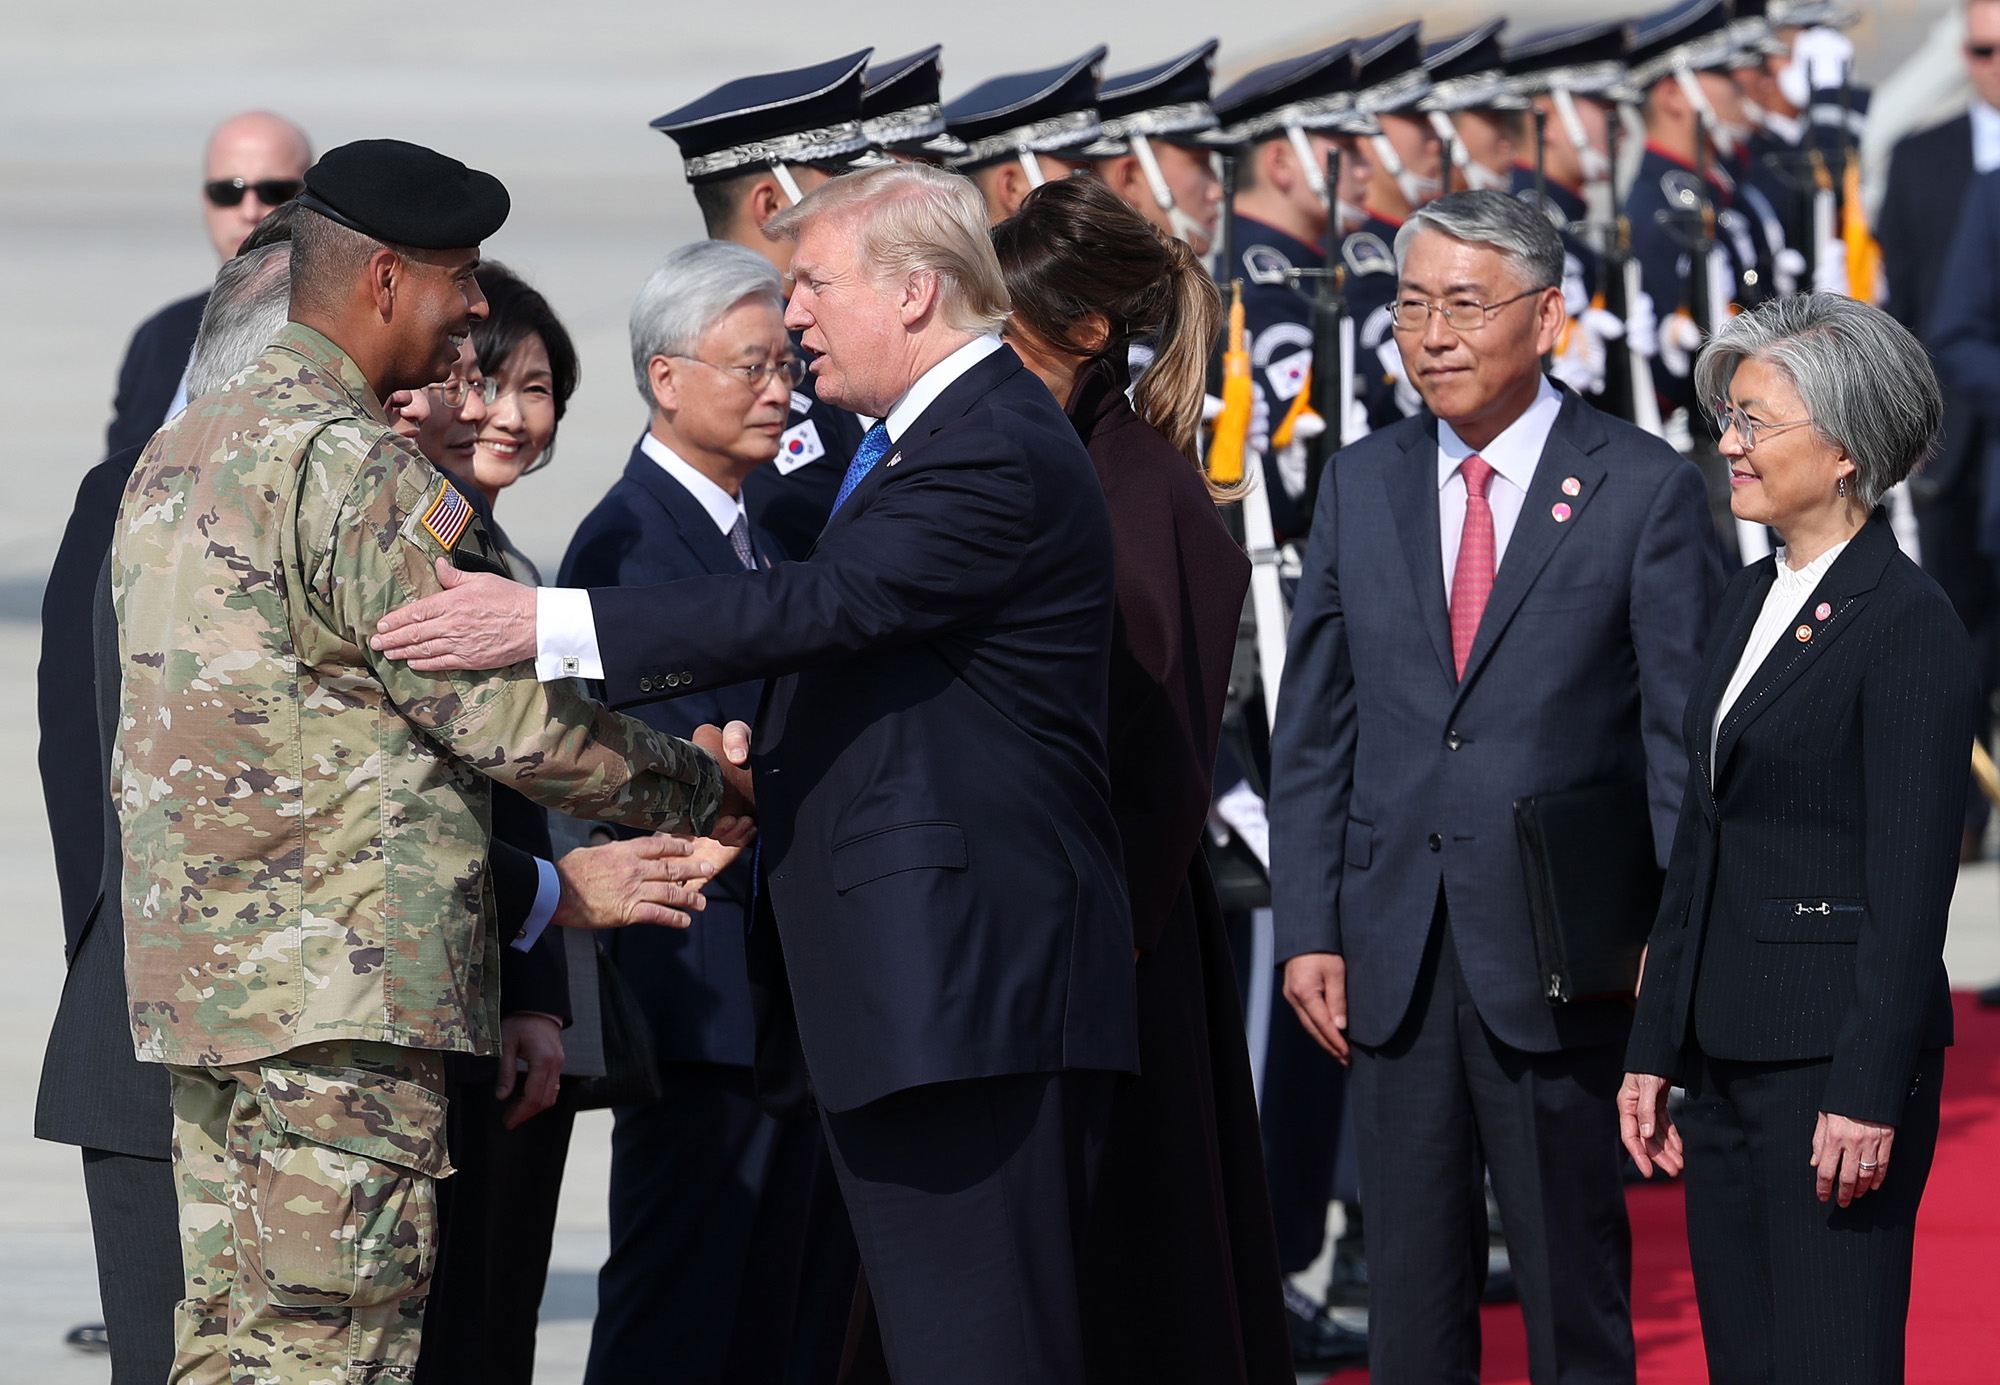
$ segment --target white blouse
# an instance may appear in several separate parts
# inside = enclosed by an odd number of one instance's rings
[[[1794,570],[1787,565],[1785,548],[1776,551],[1776,578],[1766,597],[1738,663],[1719,702],[1711,731],[1709,766],[1712,786],[1720,727],[1770,653],[1790,630],[1794,616],[1850,541],[1841,541],[1802,568]]]

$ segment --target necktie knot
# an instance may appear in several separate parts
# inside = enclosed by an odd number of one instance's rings
[[[1493,467],[1475,452],[1464,458],[1460,465],[1460,471],[1470,496],[1485,499],[1495,471]]]

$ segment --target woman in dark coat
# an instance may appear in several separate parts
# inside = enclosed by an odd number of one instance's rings
[[[1684,724],[1691,767],[1660,912],[1649,943],[1620,1100],[1624,1142],[1643,1171],[1685,1172],[1688,1237],[1711,1379],[1722,1382],[1900,1383],[1916,1217],[1939,1133],[1943,1049],[1953,1036],[1943,951],[1974,735],[1982,716],[1971,642],[1939,587],[1900,551],[1877,502],[1932,449],[1943,413],[1924,348],[1880,309],[1830,294],[1776,300],[1732,320],[1705,349],[1695,377],[1721,423],[1736,516],[1777,530],[1779,552],[1740,571],[1725,593]],[[1670,1116],[1665,1095],[1673,1082],[1686,1086],[1688,1102]]]
[[[1092,1382],[1198,1380],[1210,1385],[1294,1380],[1246,1043],[1232,964],[1199,841],[1208,813],[1219,723],[1250,566],[1221,521],[1195,454],[1207,359],[1222,316],[1214,285],[1186,244],[1158,233],[1097,180],[1077,178],[1042,186],[993,235],[1013,305],[1007,340],[1061,401],[1091,455],[1110,506],[1118,596],[1107,729],[1113,803],[1123,841],[1137,956],[1142,1075],[1120,1090],[1096,1185],[1080,1289]],[[1155,357],[1129,401],[1128,347],[1137,336],[1154,337]]]

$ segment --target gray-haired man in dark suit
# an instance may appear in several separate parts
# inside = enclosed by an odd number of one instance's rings
[[[1490,1169],[1522,1297],[1533,1380],[1631,1381],[1630,1236],[1622,1198],[1614,1102],[1629,1012],[1615,1000],[1554,1006],[1543,998],[1512,811],[1515,800],[1553,790],[1644,778],[1660,860],[1669,850],[1686,771],[1677,731],[1722,580],[1700,474],[1663,443],[1597,411],[1543,377],[1539,363],[1563,326],[1561,241],[1547,221],[1504,193],[1476,191],[1446,196],[1415,215],[1398,236],[1397,343],[1427,409],[1337,455],[1321,485],[1273,741],[1272,879],[1286,994],[1308,1027],[1335,1056],[1350,1060],[1363,1199],[1370,1223],[1371,1378],[1386,1385],[1478,1377],[1478,1301],[1487,1259],[1482,1177]]]

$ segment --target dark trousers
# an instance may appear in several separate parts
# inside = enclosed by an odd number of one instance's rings
[[[1820,1202],[1808,1157],[1831,1060],[1778,1064],[1699,1060],[1679,1117],[1688,1160],[1684,1177],[1691,1256],[1710,1374],[1715,1385],[1779,1385],[1779,1381],[1834,1385],[1886,1385],[1904,1380],[1904,1346],[1915,1223],[1938,1137],[1943,1052],[1921,1053],[1882,1187],[1841,1209],[1836,1201]]]
[[[896,1385],[1083,1385],[1084,1359],[1078,1299],[1078,1269],[1096,1164],[1111,1111],[1115,1077],[1109,1073],[1071,1071],[973,1079],[906,1090],[850,1111],[822,1115],[879,1324],[886,1361]]]
[[[102,1308],[110,1345],[113,1385],[155,1385],[166,1380],[173,1362],[176,1306],[185,1293],[176,1190],[171,1161],[87,1148],[81,1150],[86,1193],[90,1212]]]
[[[598,1277],[598,1305],[585,1377],[587,1385],[633,1385],[670,1380],[688,1385],[715,1385],[722,1380],[777,1124],[756,1105],[749,1068],[719,1064],[662,1064],[663,1097],[650,1105],[620,1108],[615,1114],[609,1197],[610,1253]]]
[[[574,1112],[559,1104],[510,1131],[503,1125],[504,1104],[492,1095],[498,1070],[496,1059],[448,1054],[448,1148],[456,1173],[437,1182],[441,1236],[438,1262],[426,1308],[416,1382],[427,1385],[532,1385],[539,1308],[544,1292]]]
[[[1480,1379],[1479,1305],[1489,1247],[1483,1183],[1489,1171],[1501,1213],[1527,1331],[1530,1377],[1535,1385],[1630,1384],[1635,1378],[1635,1351],[1630,1320],[1631,1240],[1622,1187],[1615,1096],[1622,1077],[1622,1046],[1614,1044],[1549,1053],[1519,1052],[1496,1039],[1480,1020],[1460,967],[1441,899],[1409,1011],[1395,1035],[1381,1047],[1354,1046],[1351,1092],[1369,1234],[1370,1378],[1377,1385],[1453,1385]]]

